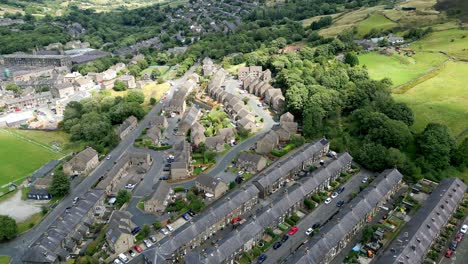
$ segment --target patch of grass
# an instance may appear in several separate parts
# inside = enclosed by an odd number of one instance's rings
[[[10,262],[10,257],[8,256],[0,256],[0,264],[9,264]]]
[[[468,63],[464,62],[449,62],[441,72],[436,76],[426,81],[419,84],[402,94],[393,94],[394,98],[398,101],[405,102],[411,107],[415,114],[415,123],[412,128],[416,132],[422,131],[428,122],[435,122],[447,125],[451,130],[453,136],[456,137],[468,127],[468,120],[467,116],[468,110],[468,84],[466,81],[466,74],[468,71]]]
[[[411,57],[400,55],[396,53],[391,56],[383,55],[376,52],[371,52],[359,56],[360,65],[365,65],[371,78],[379,80],[385,78],[391,79],[394,87],[401,85],[421,76],[440,65],[447,59],[447,56],[439,53],[434,53],[424,52],[418,53]]]
[[[144,211],[144,202],[146,201],[146,197],[143,198],[138,202],[137,207],[142,210]]]
[[[314,22],[320,20],[320,18],[327,16],[328,15],[320,15],[322,16],[317,16],[309,18],[302,20],[302,23],[304,27],[308,27]],[[343,14],[341,13],[338,13],[329,15],[330,16],[334,19],[339,16]]]
[[[459,59],[468,59],[468,30],[456,29],[451,29],[449,30],[434,32],[430,34],[421,40],[413,44],[411,47],[417,51],[445,52],[451,56],[455,57]]]
[[[22,192],[21,197],[22,200],[27,200],[27,193],[29,192],[30,188],[31,187],[24,187],[26,188],[22,188],[21,191]]]
[[[60,148],[63,153],[66,153],[81,150],[80,146],[75,146],[77,145],[70,144],[70,135],[63,131],[51,131],[29,130],[13,129],[9,129],[9,131],[17,134],[32,140],[50,147],[57,146]]]
[[[371,16],[357,24],[357,26],[358,36],[363,37],[363,36],[371,31],[371,29],[376,28],[383,30],[387,30],[393,28],[397,26],[397,23],[394,22],[390,20],[381,14],[376,13],[378,14],[372,14]]]
[[[1,173],[0,178],[0,187],[10,182],[20,183],[28,176],[47,162],[53,159],[59,159],[64,155],[56,152],[55,152],[42,146],[10,134],[6,131],[0,129],[0,169]]]
[[[150,98],[154,98],[158,101],[159,101],[165,92],[169,90],[170,86],[170,84],[169,83],[157,84],[157,82],[150,82],[145,85],[141,90],[145,96],[145,104],[149,104],[149,102]],[[119,91],[109,90],[110,94],[113,96],[123,96],[127,95],[128,91],[129,90],[123,91]]]
[[[36,225],[41,221],[44,216],[42,213],[43,212],[40,212],[33,215],[29,218],[26,220],[22,222],[17,224],[18,226],[18,232],[19,234],[23,233],[27,231]]]

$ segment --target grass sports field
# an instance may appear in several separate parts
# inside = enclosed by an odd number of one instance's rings
[[[39,168],[47,162],[53,159],[58,159],[64,156],[64,154],[59,152],[55,152],[45,146],[11,134],[4,130],[0,130],[0,187],[10,182],[21,183],[22,180]]]
[[[395,99],[406,103],[414,110],[416,122],[412,128],[417,132],[422,131],[427,123],[434,122],[445,124],[452,130],[452,135],[456,137],[461,133],[468,128],[468,83],[466,77],[468,70],[468,63],[464,62],[449,62],[441,72],[436,76],[419,84],[402,94],[394,94]]]
[[[420,52],[411,57],[395,54],[391,56],[383,55],[376,52],[371,52],[359,56],[360,65],[364,65],[366,66],[371,77],[378,80],[385,78],[391,78],[394,87],[398,86],[421,76],[440,65],[448,58],[444,54],[436,53]]]

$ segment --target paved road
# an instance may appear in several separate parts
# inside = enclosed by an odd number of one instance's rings
[[[360,173],[353,177],[344,184],[345,190],[328,205],[323,203],[318,206],[313,212],[305,216],[297,225],[299,227],[299,231],[288,239],[281,247],[276,250],[270,248],[266,253],[268,263],[287,263],[289,259],[295,251],[303,242],[307,241],[309,237],[305,235],[305,231],[310,227],[316,223],[323,225],[339,211],[339,208],[335,204],[340,200],[347,202],[351,200],[351,193],[354,192],[359,191],[359,187],[362,183],[361,181],[364,177],[372,175],[372,173],[363,169]]]
[[[468,257],[468,235],[467,233],[461,243],[459,244],[455,253],[452,257],[451,259],[446,258],[442,256],[442,260],[438,263],[445,264],[462,264],[467,263],[466,257]],[[468,218],[465,218],[464,224],[468,224]],[[442,253],[443,254],[444,254],[448,247],[446,247]],[[453,234],[452,237],[452,241],[454,237],[454,235]],[[449,242],[447,242],[448,246]]]
[[[76,188],[72,189],[70,194],[62,200],[62,202],[53,210],[35,227],[28,232],[7,243],[0,244],[0,255],[8,255],[12,257],[12,264],[21,263],[21,258],[25,251],[34,241],[38,239],[40,235],[46,232],[52,222],[64,211],[66,207],[72,206],[72,201],[74,197],[83,195],[85,193],[97,182],[99,178],[112,168],[115,162],[129,150],[135,151],[133,144],[134,140],[139,137],[144,129],[149,126],[149,122],[151,117],[158,114],[162,107],[162,103],[160,102],[140,121],[136,129],[130,132],[128,136],[123,140],[119,144],[110,154],[112,159],[108,160],[103,160],[94,171],[83,180]],[[183,82],[183,80],[193,72],[194,68],[193,66],[180,80],[173,81],[175,86]],[[172,96],[172,87],[170,93]]]

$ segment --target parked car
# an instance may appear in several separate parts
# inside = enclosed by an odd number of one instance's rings
[[[141,253],[143,251],[141,247],[139,245],[135,245],[134,248],[138,253]]]
[[[145,239],[143,241],[146,247],[149,248],[153,245],[152,244],[149,240]]]
[[[344,191],[345,187],[341,187],[337,189],[338,194],[340,194]]]
[[[332,199],[336,198],[339,194],[338,192],[334,192],[331,197]]]
[[[157,241],[155,237],[155,236],[152,235],[149,237],[151,242],[154,243],[158,242]]]
[[[283,235],[281,239],[282,244],[283,243],[289,239],[289,236],[287,235]]]
[[[332,198],[331,200],[331,198],[327,198],[325,201],[325,204],[327,204],[331,203]]]
[[[313,231],[313,228],[308,228],[305,233],[306,235],[310,235]]]
[[[171,232],[175,231],[174,230],[174,229],[171,225],[167,224],[169,225],[166,225],[166,228]]]
[[[160,231],[162,233],[165,235],[168,235],[169,233],[169,231],[165,228],[161,228]]]
[[[456,251],[456,249],[458,246],[458,242],[454,241],[452,241],[449,247],[450,250],[455,251]]]
[[[299,230],[297,226],[293,226],[289,231],[288,234],[290,235],[294,235]]]
[[[337,207],[341,207],[344,203],[344,202],[345,201],[342,200],[338,201],[336,205]]]
[[[141,229],[139,226],[136,226],[136,227],[132,229],[131,233],[134,235],[138,233]]]
[[[366,183],[368,181],[368,177],[364,177],[362,180],[362,183]]]
[[[135,186],[135,184],[130,184],[130,183],[126,185],[125,188],[128,189],[133,189]]]
[[[312,227],[312,229],[316,229],[320,227],[320,223],[315,223]]]
[[[239,171],[238,174],[239,176],[244,174],[244,171]]]
[[[455,239],[456,242],[461,242],[463,239],[463,233],[458,233]]]
[[[190,209],[187,213],[192,217],[193,217],[197,214],[191,210]]]
[[[73,200],[73,204],[75,204],[79,201],[79,197],[75,197]]]
[[[131,257],[135,257],[136,255],[136,254],[133,250],[129,250],[128,252]]]
[[[164,166],[163,171],[170,171],[170,167],[165,167]]]
[[[446,259],[447,258],[451,258],[452,257],[454,252],[452,250],[448,249],[445,254]]]
[[[280,241],[276,241],[278,242],[274,243],[273,248],[275,250],[279,248],[280,246],[281,248],[282,243]]]
[[[167,176],[162,176],[164,177],[160,177],[159,180],[167,180],[170,178]]]
[[[129,261],[128,257],[124,254],[122,253],[118,255],[118,258],[124,263],[128,263]]]
[[[468,230],[468,225],[463,225],[460,230],[461,233],[466,234]]]
[[[111,159],[111,155],[107,155],[106,159],[109,160]]]
[[[190,219],[190,215],[189,217],[188,213],[184,213],[183,215],[182,213],[182,217],[187,221],[191,220]]]
[[[257,264],[261,264],[262,263],[267,259],[267,255],[263,254],[262,254],[258,257],[257,262]]]
[[[118,258],[116,259],[115,259],[113,263],[116,264],[122,264],[122,263]]]

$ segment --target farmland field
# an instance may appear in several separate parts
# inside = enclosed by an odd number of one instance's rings
[[[432,33],[427,36],[421,40],[410,46],[417,51],[427,51],[438,52],[442,51],[454,57],[461,59],[468,59],[468,30],[458,29],[449,29],[451,30],[440,31]]]
[[[371,52],[359,56],[360,65],[365,65],[367,68],[370,76],[374,79],[381,80],[379,79],[387,78],[391,79],[394,87],[398,86],[419,77],[423,75],[432,69],[442,64],[447,58],[445,55],[438,53],[421,52],[416,54],[411,57],[395,54],[391,56],[383,55],[376,52]]]
[[[0,130],[0,187],[10,182],[16,181],[16,183],[21,183],[21,180],[25,178],[47,162],[53,159],[58,159],[65,155],[59,152],[55,152],[41,145],[16,136],[9,133],[5,130]]]
[[[415,123],[412,128],[417,132],[422,131],[428,122],[435,122],[447,125],[451,130],[453,136],[456,137],[468,128],[468,82],[466,82],[466,74],[468,71],[468,63],[462,62],[449,62],[441,72],[434,77],[419,84],[402,94],[393,94],[395,100],[407,103],[413,110],[415,114]]]
[[[384,16],[380,14],[372,14],[370,17],[364,20],[357,24],[358,36],[363,37],[363,36],[371,31],[371,29],[376,28],[383,30],[387,30],[393,28],[397,26],[397,23],[394,22],[388,19]]]

